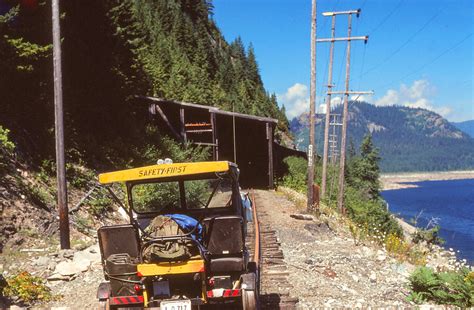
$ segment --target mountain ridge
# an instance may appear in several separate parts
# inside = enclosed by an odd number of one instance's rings
[[[425,109],[400,106],[388,106],[380,107],[364,102],[351,102],[349,106],[348,123],[348,148],[351,140],[355,146],[359,146],[364,135],[370,132],[373,136],[374,143],[380,150],[382,172],[431,171],[461,170],[474,168],[474,139],[456,127],[440,115]],[[299,148],[304,148],[307,144],[308,114],[303,114],[289,122]],[[320,155],[322,152],[322,143],[317,143],[323,139],[324,115],[317,115],[317,131],[316,142]],[[342,114],[342,106],[338,105],[331,112],[336,114]]]
[[[458,122],[451,122],[451,124],[452,124],[460,130],[467,134],[473,138],[474,138],[474,120],[466,120],[468,121]]]

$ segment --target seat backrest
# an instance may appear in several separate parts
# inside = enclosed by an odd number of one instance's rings
[[[204,220],[203,223],[206,229],[205,245],[209,253],[214,256],[227,255],[232,255],[241,254],[244,249],[243,220],[241,216],[218,216]]]
[[[98,236],[101,254],[104,262],[110,255],[114,254],[127,253],[133,259],[139,257],[139,248],[138,233],[133,225],[115,225],[113,226],[106,226],[99,228],[98,232]]]

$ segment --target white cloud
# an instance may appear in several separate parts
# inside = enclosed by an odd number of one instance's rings
[[[399,96],[397,91],[390,89],[389,89],[384,97],[381,98],[375,102],[375,105],[382,106],[394,105],[398,103],[399,101]]]
[[[300,83],[296,83],[288,89],[286,93],[277,95],[278,102],[285,105],[286,113],[288,118],[291,119],[309,111],[309,105],[310,101],[309,96],[309,88],[305,85]],[[325,114],[326,112],[325,96],[321,97],[317,96],[316,99],[317,102],[323,102],[317,108],[317,113]],[[331,109],[343,103],[343,97],[341,96],[331,97]],[[355,96],[351,97],[351,100],[363,101],[367,102],[371,102],[370,97],[364,96]]]
[[[445,116],[449,115],[453,112],[451,108],[447,107],[441,107],[437,108],[434,108],[434,111],[439,114],[443,116]]]
[[[331,100],[331,106],[332,108],[340,104],[342,104],[343,100],[342,97],[332,97]]]
[[[296,83],[289,88],[285,94],[277,95],[278,100],[280,103],[285,105],[287,117],[291,119],[309,110],[309,93],[308,88],[305,84]]]
[[[298,99],[304,97],[306,97],[308,94],[308,88],[306,85],[298,83],[296,83],[288,89],[286,95],[289,100]]]
[[[317,110],[317,113],[324,114],[326,114],[326,104],[320,104]]]
[[[436,89],[426,80],[417,80],[410,86],[401,83],[399,90],[389,89],[383,97],[375,101],[375,105],[380,106],[398,105],[415,108],[421,108],[433,111],[445,117],[453,111],[448,107],[442,107],[434,106],[432,98],[436,91]]]
[[[362,102],[366,102],[370,103],[372,98],[371,96],[359,95],[355,95],[351,96],[350,100],[353,101]]]

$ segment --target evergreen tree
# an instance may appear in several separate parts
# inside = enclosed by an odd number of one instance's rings
[[[263,84],[261,80],[257,62],[253,46],[254,45],[250,44],[248,50],[248,76],[247,78],[256,86],[254,87],[258,87]]]
[[[374,147],[371,135],[367,134],[364,138],[360,150],[360,156],[354,156],[348,163],[346,171],[346,180],[349,185],[359,190],[366,195],[368,199],[376,199],[380,198],[380,186],[379,179],[380,173],[379,164],[380,158],[378,149]]]

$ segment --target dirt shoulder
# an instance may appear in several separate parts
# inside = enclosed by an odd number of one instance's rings
[[[262,209],[269,215],[267,219],[276,231],[282,248],[289,272],[289,281],[294,287],[293,294],[299,298],[298,308],[302,309],[354,307],[405,307],[413,305],[405,300],[409,293],[407,287],[409,274],[415,267],[405,263],[400,263],[388,256],[385,250],[369,245],[356,245],[349,232],[343,228],[317,219],[311,220],[298,220],[289,216],[302,211],[282,193],[266,191],[256,191],[257,207]]]
[[[271,225],[276,231],[289,273],[289,282],[294,287],[290,294],[299,299],[298,309],[341,308],[414,308],[418,306],[406,300],[409,294],[409,276],[415,270],[416,266],[405,261],[400,261],[394,258],[382,247],[367,240],[355,240],[345,220],[336,214],[324,211],[319,218],[310,215],[310,220],[295,219],[295,214],[305,214],[305,196],[287,188],[282,188],[277,191],[256,191],[257,208],[263,209],[266,214],[266,225]],[[457,263],[454,251],[447,251],[438,246],[433,246],[426,255],[426,265],[436,270],[454,270]],[[443,309],[443,306],[425,304],[419,306],[434,309]],[[404,229],[408,235],[413,227],[408,225]],[[307,218],[307,215],[296,217]]]
[[[408,173],[386,174],[381,175],[380,180],[382,186],[382,190],[389,190],[407,188],[413,188],[418,186],[414,184],[403,184],[406,183],[419,182],[423,181],[446,180],[473,179],[474,179],[474,170],[469,171],[457,171],[435,172],[424,172]]]

